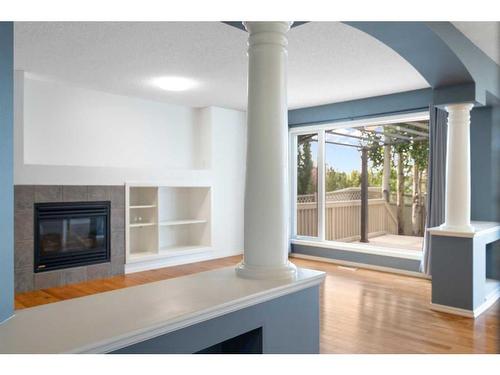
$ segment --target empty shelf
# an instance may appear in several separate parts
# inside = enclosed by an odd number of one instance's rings
[[[208,246],[199,245],[189,246],[183,246],[179,245],[181,246],[172,246],[160,248],[159,253],[162,255],[175,255],[186,254],[202,252],[206,251],[210,249]]]
[[[140,251],[138,252],[131,252],[129,256],[130,258],[130,260],[140,260],[146,258],[154,257],[158,256],[158,253],[154,251]]]
[[[160,222],[159,225],[164,226],[183,225],[190,224],[194,224],[205,223],[208,221],[204,219],[185,219],[183,220],[169,220]]]
[[[132,228],[137,227],[144,227],[157,225],[154,223],[132,223],[128,225]]]

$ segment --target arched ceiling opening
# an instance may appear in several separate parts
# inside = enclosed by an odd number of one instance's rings
[[[414,67],[429,84],[433,90],[433,96],[434,104],[440,105],[452,102],[475,102],[479,104],[495,104],[500,100],[500,67],[494,59],[484,51],[484,46],[489,37],[479,37],[473,33],[483,46],[482,50],[459,30],[466,30],[469,36],[472,32],[466,23],[459,23],[455,25],[450,22],[342,22],[371,36],[390,48]],[[498,43],[498,32],[500,24],[491,22],[484,25],[488,29],[493,30],[493,43]],[[232,21],[231,25],[244,29],[240,24]],[[490,52],[498,50],[495,46],[486,49]],[[295,26],[301,26],[306,22],[300,22]]]
[[[493,95],[500,99],[500,67],[488,56],[468,39],[455,27],[449,22],[345,22],[350,25],[376,38],[394,50],[420,72],[435,91],[434,99],[437,104],[444,104],[457,101],[473,101],[486,105],[488,96]]]

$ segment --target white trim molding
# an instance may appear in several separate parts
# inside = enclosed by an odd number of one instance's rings
[[[383,125],[402,122],[411,122],[429,120],[429,115],[428,111],[420,111],[418,112],[392,115],[351,120],[316,124],[310,124],[303,126],[291,127],[288,133],[293,134],[317,132],[321,130],[344,128],[353,127],[358,127],[366,125]]]
[[[422,273],[418,272],[404,270],[388,267],[379,266],[362,263],[341,260],[308,255],[296,253],[291,253],[290,257],[302,259],[322,262],[335,264],[341,266],[353,267],[370,270],[389,273],[402,275],[412,277],[426,279],[431,280],[431,277]]]
[[[464,309],[445,305],[433,303],[430,304],[432,310],[466,317],[471,318],[476,318],[490,308],[500,297],[500,282],[496,289],[489,293],[484,302],[479,306],[473,310]]]
[[[463,231],[449,230],[441,226],[437,227],[428,228],[427,230],[430,234],[435,235],[451,237],[456,237],[471,238],[482,235],[498,232],[500,233],[500,223],[496,222],[491,222],[471,221],[472,231]]]
[[[393,257],[406,259],[421,260],[423,255],[421,251],[383,247],[361,244],[346,243],[334,241],[322,241],[311,239],[291,239],[291,244],[310,246],[346,251],[376,255]]]

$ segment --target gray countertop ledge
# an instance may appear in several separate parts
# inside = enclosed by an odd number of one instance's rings
[[[456,237],[472,238],[476,236],[480,236],[485,234],[497,232],[500,233],[500,223],[496,222],[480,221],[471,221],[471,224],[475,231],[468,232],[464,232],[452,231],[444,229],[440,227],[436,227],[428,228],[427,231],[433,235]]]
[[[155,337],[289,294],[321,284],[325,277],[324,272],[298,268],[296,278],[285,280],[253,280],[237,277],[233,266],[229,267],[117,290],[16,311],[13,317],[0,325],[0,353],[106,353]]]

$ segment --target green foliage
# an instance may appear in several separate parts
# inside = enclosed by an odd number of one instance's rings
[[[325,183],[327,192],[334,191],[351,187],[360,187],[361,183],[361,173],[357,170],[352,170],[350,173],[338,171],[331,167],[326,169],[326,179]],[[368,171],[368,182],[369,186],[381,186],[382,180],[382,171],[372,172],[374,171]]]
[[[379,135],[374,134],[374,133],[363,130],[361,130],[361,135],[369,141],[365,141],[365,145],[368,149],[368,157],[371,162],[372,166],[372,170],[381,170],[383,166],[384,160],[384,149],[381,145],[382,139]]]
[[[368,185],[371,186],[382,186],[382,184],[383,173],[382,169],[378,170],[379,171],[373,169],[368,171]]]
[[[420,171],[427,169],[428,164],[429,150],[428,140],[416,140],[401,141],[391,138],[392,143],[391,148],[391,166],[397,165],[399,155],[403,155],[404,175],[405,173],[404,190],[406,195],[412,192],[411,179],[413,178],[412,173],[412,167],[415,162],[418,166]],[[369,148],[368,155],[372,165],[371,171],[374,175],[382,170],[384,161],[384,148],[381,144],[382,138],[370,132],[362,130],[362,136],[369,139],[365,146]],[[409,137],[413,135],[404,131],[391,127],[384,127],[384,134],[397,134]],[[390,191],[396,191],[397,177],[397,173],[396,169],[391,167],[390,186]]]
[[[298,152],[297,159],[297,194],[300,195],[309,194],[313,193],[313,178],[312,173],[313,169],[313,165],[311,149],[311,145],[309,140],[301,141],[300,136],[299,138]]]
[[[409,154],[418,167],[422,171],[427,169],[429,156],[429,147],[428,140],[423,140],[419,141],[415,141],[410,144]]]
[[[353,171],[349,174],[345,172],[340,172],[329,166],[326,171],[326,179],[325,183],[326,187],[326,191],[333,191],[341,189],[348,187],[359,186],[359,172]]]
[[[394,193],[397,189],[397,172],[395,167],[400,153],[403,157],[405,179],[404,186],[405,194],[410,194],[412,190],[412,166],[416,162],[421,172],[428,168],[428,140],[396,142],[392,137],[391,154],[391,161],[390,190]],[[310,135],[298,136],[297,173],[297,193],[301,195],[314,193],[316,188],[313,174],[314,168],[311,149],[311,142],[315,142]],[[383,177],[384,147],[382,143],[382,137],[371,132],[361,130],[362,136],[369,140],[362,143],[368,148],[369,165],[368,178],[369,186],[381,186]],[[360,171],[343,172],[336,170],[332,167],[327,167],[325,178],[326,191],[333,191],[351,187],[360,187]],[[410,137],[406,132],[390,127],[384,127],[385,134],[398,134]]]

